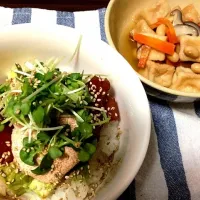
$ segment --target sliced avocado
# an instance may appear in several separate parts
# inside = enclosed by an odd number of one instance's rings
[[[7,165],[0,166],[0,197],[3,196],[12,196],[16,195],[19,196],[31,190],[43,198],[47,197],[54,189],[56,186],[55,184],[51,184],[43,183],[29,176],[24,174],[18,170],[17,166],[13,163],[10,163],[7,167]]]
[[[11,195],[15,195],[19,196],[25,193],[29,188],[28,188],[33,178],[20,172],[14,163],[11,163],[7,165],[0,166],[0,179],[1,185],[4,185],[6,190],[6,194]],[[4,192],[0,193],[0,195],[5,196],[5,189]]]
[[[44,198],[51,194],[54,189],[56,185],[55,184],[45,183],[39,181],[35,179],[34,179],[29,186],[29,189],[36,193],[37,194],[41,197]]]

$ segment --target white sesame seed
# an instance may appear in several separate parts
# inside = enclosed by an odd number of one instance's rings
[[[97,102],[100,102],[101,100],[102,99],[97,99]]]
[[[118,115],[116,112],[115,114],[116,118]]]
[[[98,107],[100,105],[97,103],[95,103],[95,106]]]
[[[66,181],[68,178],[69,180],[69,176],[65,176]]]
[[[103,93],[102,91],[102,95],[105,95],[106,94],[105,90]]]

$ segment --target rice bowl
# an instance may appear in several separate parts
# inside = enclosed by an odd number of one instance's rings
[[[115,52],[105,44],[96,42],[95,44],[96,52],[94,51],[93,44],[89,42],[87,37],[83,37],[83,39],[78,56],[66,69],[66,63],[70,58],[75,48],[80,35],[72,29],[58,26],[56,27],[57,31],[52,28],[38,28],[28,25],[19,25],[3,29],[0,37],[3,41],[0,50],[2,58],[2,68],[6,69],[4,74],[0,77],[2,83],[14,63],[23,63],[28,60],[32,60],[36,59],[44,61],[51,57],[64,57],[58,66],[61,71],[74,72],[82,73],[83,69],[85,74],[100,74],[107,75],[113,89],[112,94],[116,99],[119,107],[120,118],[119,129],[117,123],[113,123],[106,125],[102,130],[96,152],[89,161],[90,165],[86,168],[90,173],[89,183],[80,178],[84,170],[78,169],[73,170],[72,175],[70,172],[65,175],[65,180],[66,184],[61,185],[49,196],[45,199],[58,199],[58,197],[65,199],[82,199],[93,198],[95,192],[95,199],[114,199],[118,197],[128,185],[136,174],[140,167],[145,156],[149,140],[150,128],[150,114],[147,99],[141,84],[129,65]],[[31,192],[25,192],[20,199],[35,199],[40,198]],[[113,184],[116,186],[117,190],[113,193],[109,191]],[[115,56],[118,63],[111,60],[109,56]],[[137,88],[137,95],[132,92],[129,92]],[[118,184],[119,177],[124,184]],[[42,45],[34,45],[36,41]],[[12,37],[12,34],[16,35],[16,38]],[[105,160],[107,164],[102,166]],[[119,66],[123,65],[123,69]],[[98,158],[98,162],[94,161]],[[22,30],[23,34],[20,34]],[[129,96],[129,98],[124,97]]]

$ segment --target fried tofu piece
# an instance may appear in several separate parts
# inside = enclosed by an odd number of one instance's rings
[[[175,71],[175,67],[167,64],[162,64],[151,61],[147,61],[146,67],[142,69],[140,68],[138,71],[141,75],[153,82],[165,87],[170,87],[172,83],[172,81],[173,75]]]
[[[141,11],[139,15],[144,19],[146,20],[149,25],[157,22],[157,19],[160,18],[166,17],[169,13],[171,9],[170,8],[169,4],[168,4],[167,0],[160,0],[150,8],[146,8]]]
[[[189,4],[189,5],[182,9],[182,13],[183,21],[191,21],[197,24],[199,24],[200,22],[200,16],[197,10],[196,9],[193,4]]]
[[[173,77],[172,84],[170,88],[173,89],[178,90],[183,92],[194,93],[200,92],[200,76],[199,74],[195,74],[190,68],[187,68],[180,66],[178,67],[177,67]]]
[[[187,61],[200,62],[200,37],[184,35],[182,36],[180,36],[180,47],[179,56],[181,61]]]

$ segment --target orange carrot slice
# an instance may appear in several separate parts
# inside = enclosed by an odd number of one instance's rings
[[[133,36],[133,39],[138,42],[142,44],[144,44],[157,50],[164,53],[171,55],[173,55],[175,49],[175,45],[169,42],[163,41],[159,39],[152,37],[137,33],[136,32]]]
[[[144,68],[148,59],[149,54],[151,49],[150,47],[146,45],[142,45],[141,50],[141,55],[138,63],[138,67],[143,68]]]
[[[158,18],[158,21],[155,23],[149,26],[153,29],[157,27],[161,24],[162,24],[166,25],[168,29],[167,33],[168,39],[170,43],[178,43],[178,38],[177,38],[173,24],[167,19],[165,18]]]

